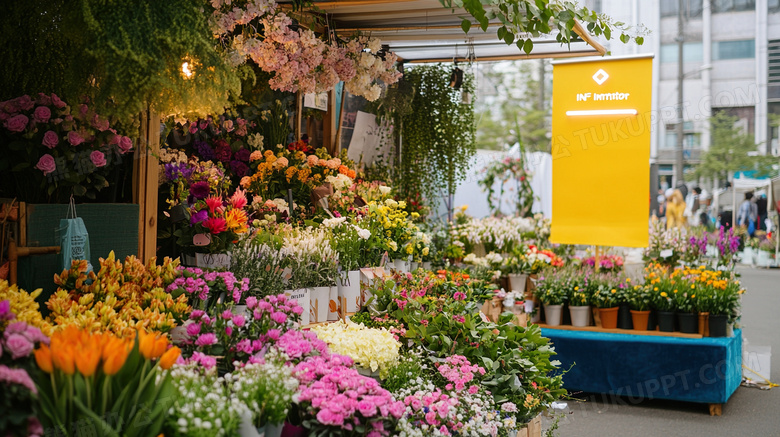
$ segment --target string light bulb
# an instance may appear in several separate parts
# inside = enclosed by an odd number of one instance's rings
[[[190,67],[190,63],[186,61],[182,63],[181,70],[184,77],[188,79],[192,77],[194,74]]]

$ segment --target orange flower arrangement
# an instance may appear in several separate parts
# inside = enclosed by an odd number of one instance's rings
[[[170,396],[173,388],[166,373],[159,377],[159,372],[170,369],[182,353],[178,347],[169,347],[167,336],[138,330],[137,335],[121,338],[109,332],[99,333],[69,325],[53,334],[49,346],[43,345],[34,352],[36,363],[43,373],[37,382],[42,410],[41,419],[46,429],[55,428],[66,436],[72,423],[89,423],[101,430],[111,429],[117,435],[124,435],[123,430],[141,418],[149,420],[142,435],[158,435],[162,421],[154,416],[162,417],[165,408],[158,412],[137,407],[141,405],[155,405],[166,396]],[[120,415],[119,420],[106,420],[114,414]]]
[[[275,152],[267,150],[261,155],[257,152],[253,153],[250,159],[251,176],[246,177],[241,180],[241,186],[253,194],[265,200],[272,200],[278,198],[287,199],[288,190],[292,190],[295,201],[299,206],[308,205],[311,201],[311,190],[325,182],[327,176],[342,174],[352,179],[356,178],[356,171],[350,168],[353,163],[337,158],[330,157],[324,149],[318,150],[316,155],[312,154],[308,155],[299,150],[292,151],[281,148]]]
[[[111,332],[120,337],[132,337],[139,328],[166,332],[176,326],[191,310],[184,295],[175,299],[163,289],[180,275],[177,262],[167,258],[161,266],[156,265],[156,258],[145,265],[134,256],[127,257],[124,263],[116,259],[112,251],[106,259],[100,259],[100,271],[87,273],[86,261],[74,262],[73,266],[54,278],[59,290],[48,299],[47,306],[51,312],[43,329],[47,333],[69,325],[75,325],[91,332]]]

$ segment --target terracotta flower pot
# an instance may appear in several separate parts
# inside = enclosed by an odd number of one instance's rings
[[[709,325],[708,321],[709,317],[709,312],[699,312],[698,327],[698,332],[704,337],[710,337],[709,330]]]
[[[630,310],[633,324],[633,329],[639,331],[644,331],[648,330],[648,321],[650,314],[649,310],[644,311],[634,310]]]
[[[599,308],[601,323],[603,329],[616,329],[617,327],[618,315],[619,307],[614,307],[610,308]]]

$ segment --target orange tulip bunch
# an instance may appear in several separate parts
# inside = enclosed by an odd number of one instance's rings
[[[167,336],[151,333],[146,333],[143,331],[139,331],[139,350],[144,359],[151,360],[159,359],[159,365],[162,369],[167,370],[175,363],[181,354],[181,349],[175,346],[168,348],[169,344]]]
[[[168,372],[159,373],[169,369],[179,357],[181,352],[178,347],[170,347],[166,335],[139,330],[136,335],[122,338],[110,332],[98,333],[71,325],[53,333],[49,346],[43,345],[35,351],[35,360],[43,372],[37,383],[42,414],[41,419],[45,428],[57,428],[63,435],[72,436],[70,428],[72,423],[89,423],[96,430],[111,429],[120,435],[157,435],[162,425],[162,409],[158,420],[146,421],[144,426],[130,432],[126,427],[137,421],[136,417],[147,406],[157,405],[163,399],[169,399],[174,388],[170,382]],[[123,419],[116,422],[116,416]]]
[[[43,344],[35,353],[35,359],[40,369],[47,373],[51,373],[56,369],[68,375],[73,375],[76,370],[85,377],[90,377],[94,375],[102,361],[102,370],[105,375],[115,375],[125,363],[134,346],[134,338],[120,338],[110,333],[92,333],[86,330],[82,330],[73,325],[69,325],[63,330],[55,332],[51,338],[50,346]],[[161,368],[167,370],[175,363],[180,354],[180,349],[176,347],[168,348],[168,341],[166,336],[157,336],[139,331],[139,351],[146,360],[159,359]]]

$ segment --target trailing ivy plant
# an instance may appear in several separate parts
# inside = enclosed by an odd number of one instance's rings
[[[567,44],[577,39],[574,27],[576,22],[584,23],[588,31],[595,36],[603,36],[609,40],[614,33],[620,32],[619,41],[626,43],[633,39],[639,46],[643,43],[646,30],[642,27],[633,31],[626,23],[614,21],[606,15],[597,13],[579,5],[575,1],[553,0],[440,0],[441,4],[447,8],[464,8],[472,17],[463,16],[461,26],[464,32],[468,33],[472,26],[473,17],[483,31],[487,31],[491,21],[497,20],[502,24],[497,30],[497,37],[508,45],[514,44],[525,53],[530,53],[533,48],[532,37],[551,34],[557,30],[556,38],[558,42]]]
[[[414,96],[409,111],[400,117],[402,142],[401,153],[395,169],[395,181],[402,196],[413,200],[418,193],[423,194],[427,203],[443,195],[453,195],[459,183],[465,178],[466,172],[476,152],[474,112],[472,104],[461,104],[461,92],[449,87],[449,79],[452,67],[440,64],[419,66],[407,69],[404,78],[414,90]],[[462,90],[473,93],[473,75],[465,73]]]
[[[0,64],[0,77],[4,78],[0,100],[26,94],[58,92],[62,96],[74,101],[84,96],[91,97],[99,113],[128,120],[149,107],[160,114],[201,115],[220,113],[228,104],[229,96],[240,92],[240,73],[230,66],[221,52],[215,49],[215,41],[201,10],[209,3],[204,0],[140,0],[129,2],[122,0],[34,0],[9,4],[8,16],[0,17],[0,29],[13,38],[13,43],[3,49],[14,61]],[[42,69],[33,56],[44,58],[53,64]],[[182,69],[183,62],[188,62],[189,77]],[[31,25],[19,26],[18,17],[28,17],[22,21]]]

